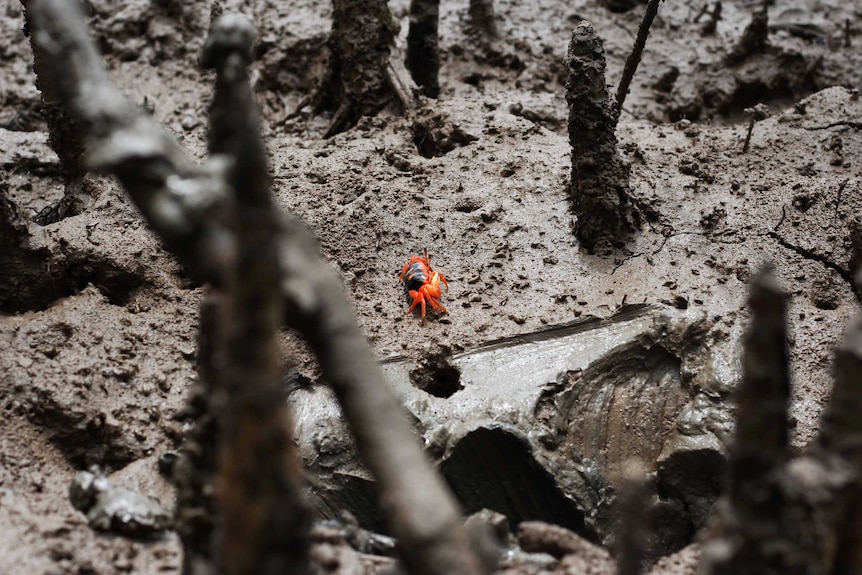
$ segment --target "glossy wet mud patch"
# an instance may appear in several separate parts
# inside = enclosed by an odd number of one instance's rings
[[[380,364],[408,412],[416,431],[467,513],[487,508],[506,516],[515,530],[522,521],[539,520],[564,526],[595,542],[612,546],[616,531],[613,509],[624,466],[633,460],[650,475],[649,512],[656,522],[651,553],[654,558],[684,547],[705,522],[720,491],[727,462],[721,436],[723,422],[729,421],[729,400],[722,390],[729,389],[736,372],[723,368],[722,347],[713,346],[707,336],[711,322],[703,313],[664,306],[627,306],[608,319],[589,318],[490,342],[459,353],[441,345],[428,347],[418,361],[394,356]],[[365,476],[349,442],[342,441],[340,431],[345,429],[331,394],[316,388],[291,394],[302,457],[318,474],[317,506],[322,515],[335,517],[346,501],[336,494],[349,490],[354,499],[348,506],[363,526],[376,529],[379,520],[368,512],[373,502],[356,502],[366,490],[355,490],[356,479]],[[712,396],[699,392],[709,386]]]

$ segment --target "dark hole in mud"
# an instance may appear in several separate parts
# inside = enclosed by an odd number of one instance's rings
[[[64,270],[59,263],[55,268],[51,262],[39,262],[32,260],[19,260],[18,265],[26,265],[31,267],[21,272],[17,289],[0,290],[0,312],[13,313],[28,311],[40,311],[48,308],[59,299],[76,295],[92,284],[104,295],[111,304],[124,307],[145,282],[143,277],[131,271],[119,268],[108,262],[88,262],[81,265],[73,264]]]
[[[440,468],[466,513],[470,514],[486,508],[505,514],[514,523],[529,520],[540,520],[559,525],[585,535],[584,513],[557,488],[553,479],[534,459],[529,443],[504,429],[479,428],[469,433],[460,440],[448,458],[442,463]]]
[[[426,367],[422,367],[415,369],[410,372],[410,379],[412,384],[416,387],[436,397],[443,398],[447,398],[464,388],[460,381],[460,370],[444,361],[442,362],[433,363]]]
[[[803,193],[795,195],[792,201],[792,204],[794,208],[804,213],[808,211],[812,206],[815,202],[815,198]]]
[[[134,294],[144,283],[143,278],[138,275],[104,262],[100,266],[98,261],[95,266],[87,264],[79,268],[73,267],[69,269],[69,283],[63,295],[67,296],[74,295],[84,290],[89,284],[93,284],[108,300],[112,305],[121,306],[128,304]]]
[[[122,468],[143,456],[144,448],[122,428],[106,421],[104,417],[89,417],[80,413],[70,413],[57,403],[52,396],[46,395],[33,402],[26,415],[31,422],[46,429],[48,439],[61,453],[74,469],[86,469],[96,464],[104,472],[109,473]]]
[[[636,7],[648,3],[644,0],[603,0],[599,3],[610,11],[616,13],[624,13]]]
[[[794,101],[795,91],[784,83],[771,87],[760,82],[755,81],[750,83],[741,83],[729,101],[720,106],[721,113],[730,118],[737,116],[745,109],[760,103],[768,103],[773,107],[779,108],[783,104],[788,104]],[[801,90],[799,94],[808,95],[812,90]]]
[[[695,532],[705,526],[713,511],[717,500],[723,489],[729,469],[727,459],[717,449],[703,448],[704,449],[681,450],[660,462],[657,472],[656,481],[657,495],[665,506],[678,506],[681,502],[684,513],[671,525],[664,525],[657,519],[654,534],[659,548],[676,550],[687,544]]]
[[[458,147],[465,146],[477,140],[477,137],[467,133],[454,124],[444,115],[431,112],[425,112],[414,120],[411,126],[413,141],[421,155],[427,158],[439,157],[444,155]]]

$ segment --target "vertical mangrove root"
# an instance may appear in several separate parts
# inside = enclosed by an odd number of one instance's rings
[[[614,248],[622,247],[626,239],[639,225],[639,214],[630,201],[629,169],[618,153],[615,133],[616,113],[605,83],[605,54],[602,40],[594,31],[590,22],[579,23],[573,34],[566,58],[569,74],[566,86],[566,97],[569,107],[568,133],[572,151],[572,172],[570,190],[576,217],[575,233],[582,246],[590,252],[610,253]]]
[[[402,106],[408,105],[413,97],[406,93],[402,86],[409,85],[408,81],[399,77],[399,73],[393,69],[390,59],[398,26],[389,9],[386,0],[333,0],[333,24],[329,42],[330,56],[328,67],[317,93],[313,99],[315,113],[330,111],[334,114],[324,137],[329,137],[353,127],[361,117],[374,115],[395,100]]]
[[[788,457],[787,409],[789,404],[790,388],[786,319],[787,296],[778,287],[769,269],[760,272],[753,280],[750,288],[749,305],[752,312],[752,322],[744,339],[743,380],[737,395],[737,418],[734,444],[730,451],[732,481],[730,488],[731,501],[748,505],[756,502],[756,488],[779,466],[784,464]]]
[[[311,517],[309,505],[300,497],[302,469],[292,434],[293,427],[287,405],[282,399],[278,337],[284,311],[278,271],[279,215],[269,187],[265,148],[259,134],[257,111],[248,76],[256,30],[245,17],[228,13],[215,20],[201,58],[202,66],[216,70],[215,94],[210,111],[209,155],[224,154],[233,160],[227,176],[235,208],[231,220],[235,241],[235,258],[225,273],[226,294],[223,318],[223,373],[219,376],[225,396],[225,408],[218,413],[221,427],[218,469],[218,498],[221,515],[218,562],[226,575],[308,573]]]
[[[860,472],[858,444],[850,447],[858,438],[858,412],[854,412],[852,425],[846,426],[848,410],[862,404],[862,374],[858,360],[859,323],[854,324],[836,361],[835,393],[825,413],[819,444],[810,453],[796,459],[790,459],[787,414],[790,392],[786,315],[787,296],[778,289],[770,272],[762,272],[753,280],[749,302],[752,314],[751,325],[744,340],[743,377],[738,393],[737,424],[731,454],[730,492],[720,500],[713,523],[703,546],[700,572],[706,575],[743,575],[793,573],[803,575],[857,572],[860,564],[859,544]]]
[[[439,0],[412,0],[410,6],[410,26],[408,31],[406,65],[413,79],[427,97],[437,98],[440,92],[439,79],[440,57],[438,43]]]
[[[215,497],[216,456],[219,439],[219,413],[224,394],[217,383],[220,331],[220,299],[216,296],[210,296],[201,305],[198,338],[198,379],[190,391],[183,414],[193,422],[192,428],[186,435],[177,460],[172,467],[170,479],[176,489],[175,528],[183,544],[183,575],[214,572],[213,538],[218,519]]]

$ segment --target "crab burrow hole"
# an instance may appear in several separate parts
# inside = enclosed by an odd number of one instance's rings
[[[417,367],[410,371],[410,381],[413,386],[429,394],[439,398],[449,398],[464,387],[460,380],[461,374],[460,370],[451,364],[449,351],[442,348],[436,348],[425,355]]]

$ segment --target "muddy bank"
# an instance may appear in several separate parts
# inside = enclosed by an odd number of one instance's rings
[[[575,239],[568,191],[571,173],[563,58],[574,26],[587,18],[606,43],[609,84],[616,83],[641,15],[640,7],[609,10],[604,2],[544,2],[495,2],[497,39],[478,38],[467,26],[468,2],[440,5],[440,97],[405,118],[389,108],[332,138],[323,138],[332,117],[295,111],[325,73],[329,4],[301,3],[289,9],[263,2],[224,2],[254,18],[261,31],[256,77],[277,201],[310,224],[332,266],[339,271],[377,356],[399,374],[395,384],[446,476],[469,479],[458,494],[520,520],[547,519],[605,541],[602,489],[625,457],[638,456],[665,481],[666,552],[688,543],[710,512],[698,502],[715,499],[716,486],[693,473],[706,462],[719,473],[729,424],[724,415],[701,416],[704,408],[726,400],[735,382],[749,277],[765,259],[774,261],[779,283],[789,292],[792,446],[798,452],[813,439],[828,392],[832,350],[858,306],[850,282],[856,263],[854,218],[860,209],[858,65],[856,15],[844,3],[806,2],[769,8],[766,43],[741,59],[725,60],[754,16],[750,5],[725,2],[714,32],[701,35],[706,16],[693,7],[663,4],[618,128],[619,151],[630,169],[631,197],[645,221],[624,247],[610,256],[589,255]],[[175,535],[148,544],[94,534],[66,497],[74,473],[97,463],[115,484],[158,496],[169,507],[173,496],[157,474],[156,459],[177,446],[188,423],[179,411],[195,377],[195,333],[202,290],[167,256],[113,180],[93,179],[81,213],[55,221],[30,219],[64,197],[64,174],[48,144],[19,7],[11,1],[3,12],[0,175],[4,195],[0,284],[0,393],[4,407],[1,522],[5,547],[17,551],[0,565],[4,572],[153,572],[180,568]],[[191,154],[202,157],[211,80],[195,66],[209,17],[208,5],[174,10],[171,3],[125,2],[120,9],[92,0],[91,22],[113,80],[137,101],[146,103]],[[489,342],[521,337],[592,317],[613,322],[633,303],[698,318],[700,332],[691,351],[659,331],[616,352],[590,361],[566,347],[547,357],[580,358],[547,377],[529,365],[524,386],[505,364],[507,346],[495,347],[501,359],[468,367]],[[299,436],[317,444],[308,465],[319,477],[321,508],[334,514],[345,505],[377,528],[367,493],[373,491],[366,472],[347,456],[350,441],[339,430],[335,408],[317,406],[333,423]],[[451,285],[442,300],[450,313],[424,323],[410,315],[397,272],[426,246]],[[461,376],[430,396],[408,384],[410,370],[435,368],[427,358],[442,347]],[[592,486],[577,472],[567,477],[573,492],[554,486],[535,458],[572,460],[572,446],[600,470]],[[292,398],[327,396],[305,348],[285,334],[282,349],[310,384]],[[550,492],[545,498],[514,500],[491,488],[506,473],[529,478],[530,494]],[[754,124],[747,153],[742,152],[748,124],[742,110],[756,103],[768,104],[772,116]],[[674,388],[665,412],[645,410],[650,388]],[[408,3],[395,1],[390,6],[401,27],[395,49],[406,46]],[[711,427],[709,445],[685,445],[678,430]],[[482,455],[494,473],[480,475],[471,464]],[[328,489],[326,474],[339,475],[338,489]],[[630,428],[629,418],[659,423]],[[608,373],[649,374],[612,380]],[[620,389],[612,401],[600,395],[609,388]],[[664,564],[692,565],[685,555]],[[594,411],[620,416],[593,419]]]

